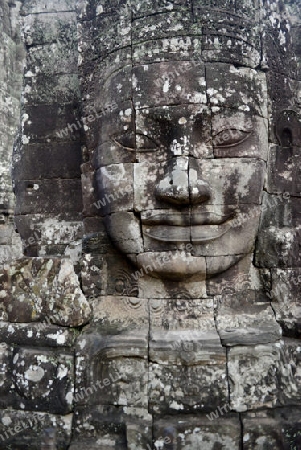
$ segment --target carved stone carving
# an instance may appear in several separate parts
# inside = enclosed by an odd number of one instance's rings
[[[11,214],[8,163],[1,173],[0,198],[4,205],[0,226],[0,261],[10,263],[0,269],[0,420],[0,448],[23,449],[57,445],[61,449],[176,450],[227,450],[299,448],[301,431],[300,360],[301,315],[300,310],[301,202],[300,165],[301,147],[301,48],[301,13],[298,1],[216,0],[28,0],[11,2],[0,0],[1,40],[17,52],[16,20],[20,10],[26,57],[24,76],[21,125],[13,156],[13,183],[16,196],[15,225],[21,237],[25,257],[20,259],[12,224],[3,216]],[[0,56],[10,69],[0,75],[5,94],[13,90],[9,79],[16,57],[0,43]],[[37,425],[7,437],[10,422],[23,419],[23,408],[31,418],[37,412]],[[12,141],[9,117],[0,127],[0,150]],[[0,94],[0,111],[17,111],[10,98]]]

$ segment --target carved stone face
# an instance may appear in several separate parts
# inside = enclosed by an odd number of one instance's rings
[[[119,107],[103,118],[97,156],[97,183],[108,233],[115,245],[140,268],[157,277],[179,279],[195,276],[208,277],[226,270],[247,254],[252,252],[258,227],[268,148],[267,137],[266,85],[264,75],[251,69],[237,69],[227,64],[202,64],[180,61],[156,63],[146,66],[124,69],[112,78],[110,83],[114,88]]]

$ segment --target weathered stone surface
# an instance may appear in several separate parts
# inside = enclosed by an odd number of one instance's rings
[[[220,404],[227,403],[228,395],[228,389],[226,379],[226,354],[220,343],[219,336],[215,330],[199,333],[195,330],[190,334],[178,332],[174,333],[165,331],[151,333],[150,346],[150,353],[149,394],[151,410],[157,414],[175,413],[177,411],[187,412],[209,410],[215,409]]]
[[[74,346],[77,335],[75,331],[60,327],[52,324],[47,321],[39,323],[15,323],[11,324],[4,321],[2,315],[2,321],[0,323],[0,341],[3,343],[22,345],[44,347],[64,347],[69,348]]]
[[[236,450],[240,448],[240,437],[241,429],[238,417],[233,414],[228,414],[225,418],[217,416],[223,415],[227,408],[221,409],[212,420],[209,414],[205,416],[201,415],[186,415],[170,416],[160,420],[156,420],[154,426],[154,442],[155,448],[168,448],[168,444],[172,449],[176,444],[179,449],[185,449],[198,450],[202,448],[208,448],[208,450],[212,450],[219,447],[229,450]]]
[[[92,328],[80,337],[77,344],[76,388],[75,393],[78,405],[88,404],[93,405],[106,405],[147,407],[148,403],[147,391],[148,387],[148,330],[137,330],[116,335],[111,334],[114,328],[108,324],[108,334],[101,336],[101,324],[96,328]]]
[[[301,326],[300,322],[301,318],[301,295],[300,291],[301,275],[300,268],[298,269],[290,269],[286,270],[276,269],[272,269],[271,273],[272,277],[272,288],[270,292],[270,296],[273,301],[272,306],[276,315],[276,319],[281,326],[283,330],[284,335],[300,338]]]
[[[19,181],[16,185],[15,191],[17,196],[16,214],[37,214],[45,212],[54,214],[61,213],[82,212],[82,204],[80,196],[81,192],[81,183],[80,179],[67,180],[61,179],[56,179],[50,180],[45,179],[41,180]]]
[[[0,435],[0,450],[7,450],[11,448],[17,450],[41,450],[41,436],[45,429],[51,428],[56,430],[56,437],[59,448],[66,450],[70,442],[72,429],[72,424],[73,414],[62,415],[58,415],[42,412],[17,411],[10,409],[2,409],[0,413],[1,422]]]
[[[220,301],[218,307],[217,320],[216,318],[217,329],[222,341],[223,345],[229,346],[242,345],[253,345],[271,343],[277,342],[281,337],[281,328],[277,322],[272,308],[269,304],[256,302],[254,305],[254,296],[252,296],[250,291],[243,291],[241,295],[237,294],[225,294],[220,296]]]
[[[74,45],[76,41],[76,16],[75,12],[60,11],[58,16],[58,3],[52,13],[48,10],[50,5],[46,5],[46,8],[36,11],[34,15],[32,9],[30,13],[23,17],[22,24],[22,28],[24,41],[28,46],[35,45],[43,45],[51,43],[61,43],[61,46],[65,46],[68,44]],[[29,2],[26,3],[27,8],[29,7]],[[36,7],[39,7],[38,2],[36,2]],[[23,8],[23,13],[25,13],[25,8]],[[53,2],[52,3],[52,7],[54,7]]]
[[[55,145],[51,144],[29,144],[23,147],[24,152],[19,163],[15,164],[14,169],[14,176],[21,176],[23,180],[34,180],[62,178],[65,179],[80,178],[80,167],[82,159],[81,157],[80,146],[75,142],[59,142]],[[39,163],[34,165],[32,165],[33,160]]]
[[[35,258],[28,259],[24,258],[8,268],[4,273],[2,285],[2,299],[7,320],[11,322],[19,322],[24,323],[49,320],[47,322],[65,326],[78,326],[82,325],[88,321],[91,312],[90,307],[83,294],[80,288],[79,281],[74,271],[74,268],[70,260]]]
[[[290,406],[292,407],[272,410],[265,410],[258,412],[251,412],[242,415],[242,420],[244,433],[243,438],[243,448],[249,450],[260,450],[264,448],[268,450],[279,450],[293,448],[298,448],[300,445],[301,428],[300,419],[300,408]]]
[[[257,409],[265,406],[270,408],[276,406],[278,390],[277,381],[277,377],[275,369],[275,365],[279,364],[280,358],[280,343],[272,344],[250,346],[238,346],[230,349],[228,355],[228,368],[230,387],[230,403],[231,409],[240,412],[246,411],[249,409]]]
[[[20,347],[15,349],[13,356],[12,374],[13,372],[12,385],[20,397],[15,402],[15,406],[23,407],[26,409],[44,411],[55,413],[66,413],[72,410],[74,384],[74,355],[69,353],[64,353],[61,351],[29,349]]]
[[[237,68],[232,65],[226,64],[206,64],[206,71],[207,92],[210,96],[209,100],[212,107],[221,107],[236,108],[241,111],[251,112],[263,117],[267,117],[267,87],[265,74],[249,68]],[[240,96],[234,85],[239,85],[244,95]],[[218,110],[213,109],[214,113]]]
[[[0,268],[0,343],[0,406],[18,417],[20,410],[44,412],[45,422],[4,442],[0,431],[0,447],[21,450],[44,447],[138,450],[180,449],[299,448],[300,362],[300,158],[301,138],[300,115],[301,17],[297,0],[260,2],[251,0],[132,1],[126,0],[53,0],[45,4],[36,0],[16,1],[0,0],[0,84],[0,161],[0,262],[7,265]],[[11,218],[14,203],[11,186],[10,156],[20,108],[19,93],[24,45],[27,49],[22,92],[22,119],[13,157],[13,183],[17,199],[16,234]],[[20,250],[20,237],[26,259],[12,261]],[[4,427],[9,430],[12,418],[0,415]],[[20,44],[18,20],[21,8],[23,40]],[[58,414],[66,414],[65,426]],[[72,426],[70,412],[76,413]]]
[[[101,406],[93,406],[77,408],[75,414],[74,436],[76,441],[71,445],[70,449],[75,450],[80,444],[82,448],[87,447],[93,449],[107,450],[110,449],[127,450],[128,448],[145,449],[151,448],[152,438],[152,420],[151,416],[146,409],[141,408]]]
[[[83,226],[80,213],[70,212],[72,213],[64,212],[65,213],[52,215],[50,214],[34,214],[15,216],[15,225],[19,234],[22,239],[23,249],[24,255],[32,257],[37,256],[51,256],[55,257],[59,255],[69,257],[76,263],[73,253],[74,247],[79,247],[81,252],[82,242]]]

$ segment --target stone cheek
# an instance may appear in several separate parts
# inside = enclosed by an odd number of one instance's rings
[[[61,0],[1,1],[0,60],[6,63],[0,69],[2,122],[0,126],[0,256],[0,284],[0,448],[43,450],[50,447],[63,449],[122,450],[249,450],[301,448],[300,285],[300,191],[300,48],[296,45],[301,34],[300,8],[294,0],[284,2],[293,24],[291,28],[276,0],[263,6],[249,0],[150,0]],[[23,37],[27,53],[24,76],[21,130],[14,149],[13,170],[17,235],[11,222],[13,199],[10,176],[10,151],[18,119],[22,54],[16,23],[21,5]],[[296,55],[291,58],[290,31]],[[21,257],[21,237],[25,256]]]

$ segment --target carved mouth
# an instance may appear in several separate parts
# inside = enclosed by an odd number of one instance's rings
[[[166,212],[154,213],[150,211],[142,214],[142,223],[144,226],[144,234],[149,237],[158,241],[169,242],[190,242],[196,244],[209,242],[218,238],[225,234],[231,226],[231,219],[235,216],[233,211],[226,214],[218,214],[214,212],[187,212],[183,213],[173,212]]]
[[[181,226],[188,227],[198,225],[220,225],[231,219],[235,216],[233,212],[226,214],[221,215],[216,213],[210,212],[206,212],[188,213],[190,212],[182,213],[155,213],[155,214],[151,211],[143,213],[141,217],[143,225],[162,225]]]
[[[191,226],[182,227],[184,226],[162,225],[154,225],[149,227],[144,230],[144,234],[149,237],[158,241],[169,242],[184,242],[182,243],[190,242],[193,244],[197,244],[209,242],[218,238],[225,234],[231,226],[230,222],[219,225],[197,225]]]

